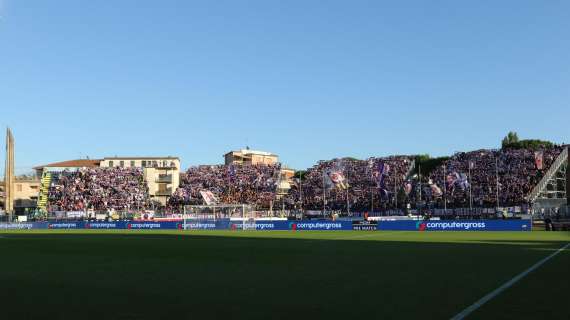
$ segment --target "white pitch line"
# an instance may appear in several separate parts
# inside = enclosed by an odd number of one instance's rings
[[[535,270],[567,248],[570,247],[570,242],[564,246],[545,258],[541,260],[523,272],[513,278],[495,290],[485,296],[467,308],[450,319],[453,320],[459,320],[463,319],[486,303],[491,300],[504,291],[510,287],[530,273]]]

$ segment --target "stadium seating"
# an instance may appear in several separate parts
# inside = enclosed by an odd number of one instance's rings
[[[138,168],[87,168],[72,172],[64,171],[53,175],[49,193],[48,207],[50,212],[57,211],[80,211],[88,209],[99,210],[113,209],[118,210],[129,210],[144,209],[150,204],[147,187],[144,182],[142,169]]]
[[[288,209],[322,210],[325,200],[327,210],[362,212],[400,210],[410,205],[414,208],[420,202],[432,208],[469,208],[471,198],[474,208],[495,208],[498,194],[500,207],[527,206],[529,194],[561,152],[562,146],[541,149],[542,169],[537,168],[536,150],[523,149],[481,150],[457,153],[430,172],[419,176],[411,174],[415,164],[414,157],[406,156],[395,156],[362,160],[343,158],[319,162],[305,172],[302,181],[296,178],[291,182],[291,189],[282,199],[277,197],[277,186],[280,181],[281,165],[220,165],[192,167],[180,176],[180,186],[168,201],[167,210],[176,211],[184,205],[204,205],[200,191],[210,191],[222,204],[248,204],[259,210],[267,210],[276,199],[278,208],[282,205]],[[46,192],[45,184],[50,186],[46,197],[40,195],[39,207],[45,207],[50,211],[79,211],[88,209],[101,210],[139,210],[152,208],[141,168],[86,168],[73,172],[66,171],[42,177],[42,192]],[[332,173],[340,173],[343,182],[333,182]]]
[[[525,149],[490,150],[481,150],[457,153],[428,175],[429,180],[443,191],[440,196],[434,194],[431,188],[426,187],[422,190],[424,200],[436,202],[439,207],[443,207],[443,199],[447,199],[447,207],[469,207],[469,185],[471,189],[471,195],[474,207],[492,207],[497,205],[497,184],[498,186],[499,206],[515,206],[527,204],[527,197],[562,150],[561,146],[541,150],[543,157],[543,169],[539,170],[535,162],[535,150]],[[469,184],[462,184],[462,179],[466,179]],[[471,170],[468,169],[471,163]],[[469,170],[471,176],[469,180]]]
[[[373,207],[387,209],[394,207],[397,201],[396,193],[403,187],[413,165],[413,160],[406,156],[394,156],[383,158],[371,158],[367,160],[360,160],[348,158],[321,161],[307,171],[300,186],[298,181],[293,186],[285,201],[289,207],[300,206],[302,200],[302,208],[310,210],[321,210],[323,206],[323,197],[326,197],[326,210],[346,210],[348,192],[348,201],[352,211],[368,211]],[[326,186],[326,173],[332,170],[341,170],[348,185],[347,189],[330,186]],[[323,182],[327,190],[323,193]]]
[[[201,166],[189,168],[186,173],[182,174],[180,186],[170,199],[169,204],[172,208],[176,208],[181,205],[202,204],[203,201],[199,191],[210,191],[218,198],[221,203],[230,204],[250,204],[260,208],[269,208],[271,201],[275,199],[281,164],[275,165],[227,165]]]

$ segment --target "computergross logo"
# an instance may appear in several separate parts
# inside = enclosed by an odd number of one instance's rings
[[[120,227],[115,223],[86,223],[84,226],[85,229],[116,229]]]
[[[161,228],[161,224],[159,223],[128,223],[127,225],[127,229],[159,229]]]
[[[427,227],[427,223],[422,221],[418,221],[416,224],[416,229],[419,231],[426,231]]]
[[[343,228],[343,224],[338,222],[293,222],[289,223],[289,229],[292,230],[342,230]],[[352,228],[352,224],[351,223],[350,228]]]
[[[421,231],[431,231],[442,230],[459,231],[466,230],[464,231],[473,230],[485,230],[486,226],[485,222],[437,222],[427,221],[429,222],[421,221],[417,221],[416,224],[416,230]]]
[[[76,223],[49,223],[47,227],[49,228],[47,229],[72,229],[79,228],[78,224]]]

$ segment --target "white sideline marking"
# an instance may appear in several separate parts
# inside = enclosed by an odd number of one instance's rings
[[[467,316],[492,299],[510,287],[530,273],[535,270],[567,248],[570,247],[570,242],[564,246],[545,258],[541,260],[529,268],[502,285],[473,304],[450,319],[453,320],[459,320],[463,319]]]

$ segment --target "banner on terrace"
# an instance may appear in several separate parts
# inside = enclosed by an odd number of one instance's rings
[[[379,190],[381,195],[387,196],[389,192],[386,186],[386,179],[390,171],[390,165],[383,162],[379,162],[375,164],[372,162],[368,164],[372,169],[372,177],[376,185]]]
[[[214,205],[219,203],[219,201],[218,199],[211,191],[207,190],[201,190],[200,193],[206,205]]]
[[[326,171],[326,176],[329,180],[332,185],[339,189],[345,190],[349,187],[345,177],[342,171],[338,169],[331,169]]]
[[[543,153],[542,151],[538,151],[534,153],[535,163],[537,169],[539,170],[543,170]]]

